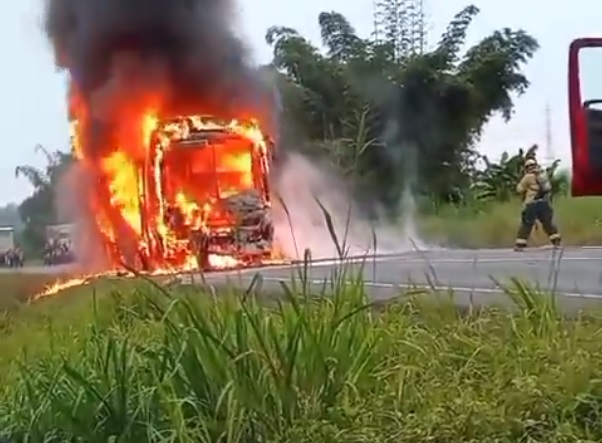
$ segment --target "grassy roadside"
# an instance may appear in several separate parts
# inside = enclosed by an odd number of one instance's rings
[[[64,275],[60,275],[12,272],[0,273],[0,310],[10,310],[15,309],[24,303],[35,294],[42,292],[45,288],[55,282],[69,277]]]
[[[418,224],[420,232],[427,240],[447,246],[474,248],[485,247],[509,247],[513,245],[520,218],[521,205],[517,200],[507,203],[494,205],[486,211],[478,212],[471,208],[460,208],[449,207],[441,209],[438,213],[421,217]],[[566,244],[579,246],[590,245],[602,245],[602,198],[558,198],[554,203],[556,221]],[[535,230],[531,242],[536,245],[547,244],[547,238],[540,228]]]
[[[602,440],[602,386],[597,380],[602,367],[602,318],[595,314],[570,320],[560,317],[551,298],[525,290],[514,299],[523,308],[512,313],[494,308],[459,314],[445,296],[435,303],[416,296],[375,311],[367,303],[360,277],[345,285],[338,281],[318,298],[307,292],[301,280],[284,286],[286,298],[280,305],[259,304],[252,289],[243,296],[227,290],[215,295],[193,288],[164,289],[145,282],[102,282],[81,292],[71,290],[13,313],[9,327],[0,327],[0,430],[14,441],[258,442],[445,442],[492,441],[569,442]]]

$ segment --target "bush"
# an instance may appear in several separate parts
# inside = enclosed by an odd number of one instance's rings
[[[499,203],[488,207],[470,206],[461,207],[445,206],[430,214],[420,217],[420,232],[426,239],[439,244],[456,247],[480,248],[497,247],[508,247],[513,245],[520,220],[522,206],[520,201],[515,200],[504,203]],[[554,200],[555,218],[566,245],[579,246],[596,246],[602,244],[602,198],[578,198],[560,197]],[[547,244],[548,240],[541,228],[536,227],[533,233],[532,244],[537,245]]]

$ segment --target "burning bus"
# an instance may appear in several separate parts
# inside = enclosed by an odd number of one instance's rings
[[[269,176],[273,146],[263,135],[255,122],[219,121],[210,116],[185,116],[156,122],[156,129],[152,132],[148,160],[141,179],[143,183],[142,214],[158,214],[155,224],[151,217],[142,217],[141,221],[151,256],[163,256],[171,263],[178,265],[192,257],[199,268],[208,269],[259,264],[271,257],[274,231],[271,215]]]
[[[127,267],[149,272],[192,269],[211,270],[259,265],[272,257],[274,229],[272,220],[269,177],[275,145],[254,120],[221,120],[211,115],[189,115],[164,117],[152,112],[145,112],[140,125],[142,151],[125,147],[121,141],[115,141],[113,146],[91,156],[82,145],[86,121],[71,112],[72,147],[75,157],[95,174],[94,188],[86,199],[90,207],[88,211],[100,236],[106,254],[114,268]]]

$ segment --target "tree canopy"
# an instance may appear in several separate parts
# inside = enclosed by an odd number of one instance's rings
[[[344,16],[336,12],[322,12],[318,18],[324,49],[320,50],[293,29],[275,26],[267,31],[266,40],[273,48],[272,68],[278,73],[284,111],[293,127],[285,132],[285,143],[298,145],[300,136],[312,154],[326,156],[345,173],[355,175],[359,194],[376,195],[383,204],[395,212],[404,186],[412,186],[415,191],[443,201],[453,201],[470,187],[476,172],[476,162],[479,156],[475,149],[485,123],[496,113],[510,120],[514,109],[513,96],[522,94],[530,84],[522,69],[538,48],[538,42],[524,31],[505,28],[486,36],[474,46],[465,48],[466,31],[479,10],[471,5],[457,13],[434,48],[429,51],[398,37],[404,33],[397,23],[389,24],[384,39],[362,39]]]
[[[59,222],[57,215],[55,193],[60,180],[63,175],[68,169],[73,160],[72,155],[58,150],[51,152],[41,145],[37,145],[34,150],[43,154],[46,159],[46,165],[42,170],[29,165],[22,165],[15,168],[15,177],[25,177],[33,188],[33,193],[18,206],[19,215],[24,225],[23,239],[25,248],[30,251],[42,249],[45,239],[45,227]]]

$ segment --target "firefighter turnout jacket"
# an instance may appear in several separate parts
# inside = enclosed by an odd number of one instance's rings
[[[533,170],[527,171],[517,185],[517,192],[522,195],[524,204],[528,204],[534,201],[543,199],[549,197],[551,190],[551,184],[546,172],[537,166]]]

